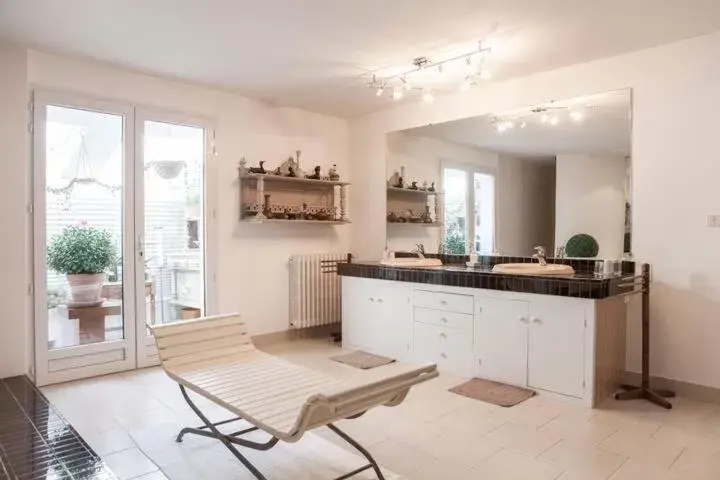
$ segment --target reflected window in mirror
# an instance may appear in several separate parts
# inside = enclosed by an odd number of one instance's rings
[[[495,173],[488,170],[484,170],[474,166],[446,165],[443,168],[443,189],[445,196],[443,216],[444,220],[443,243],[445,252],[451,254],[466,254],[476,251],[483,254],[488,254],[492,252],[494,245],[495,215]]]

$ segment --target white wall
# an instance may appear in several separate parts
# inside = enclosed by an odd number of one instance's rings
[[[712,367],[720,363],[720,325],[718,313],[720,309],[720,229],[706,228],[706,215],[720,213],[720,190],[717,186],[720,170],[716,147],[717,112],[720,107],[720,65],[716,58],[720,47],[720,32],[710,35],[650,49],[498,83],[490,83],[478,89],[437,98],[432,106],[414,103],[358,118],[351,123],[350,147],[356,205],[362,204],[363,208],[354,210],[352,251],[362,258],[378,258],[385,242],[384,209],[385,135],[389,132],[527,106],[560,99],[633,87],[633,243],[637,260],[651,263],[653,267],[652,305],[652,374],[720,388],[720,369]],[[629,368],[639,369],[640,351],[639,325],[631,323],[628,341]]]
[[[223,312],[239,311],[244,315],[253,334],[286,330],[288,314],[288,285],[287,264],[290,254],[347,251],[349,234],[348,226],[245,224],[238,223],[237,161],[244,154],[253,165],[263,158],[269,166],[278,165],[297,149],[303,150],[303,165],[320,164],[324,170],[334,162],[344,179],[349,179],[347,124],[345,120],[288,108],[278,108],[233,94],[136,73],[92,62],[71,59],[31,50],[18,49],[10,51],[4,45],[0,52],[0,148],[4,153],[2,161],[4,185],[2,190],[4,242],[0,253],[3,257],[2,297],[4,314],[0,318],[0,375],[26,373],[31,361],[30,346],[31,311],[25,308],[25,261],[31,262],[29,256],[21,253],[29,239],[17,233],[23,231],[25,197],[30,192],[25,183],[30,162],[24,137],[27,81],[34,88],[69,91],[91,96],[206,117],[215,123],[218,156],[208,160],[216,162],[216,178],[207,179],[217,200],[216,243],[207,247],[217,256],[217,310]]]
[[[0,190],[0,263],[2,270],[0,277],[0,303],[2,310],[0,317],[0,378],[7,376],[25,373],[30,351],[25,347],[31,343],[26,314],[29,303],[27,288],[28,281],[26,259],[26,222],[28,155],[27,121],[28,103],[26,72],[26,58],[24,48],[14,45],[0,42],[0,176],[2,183]]]
[[[533,254],[535,246],[544,246],[549,257],[554,250],[555,240],[555,162],[523,158],[504,154],[499,156],[498,165],[497,190],[497,249],[506,255],[527,256]]]
[[[471,147],[419,136],[406,132],[394,132],[387,135],[386,181],[396,171],[405,166],[407,183],[417,181],[420,186],[422,181],[435,182],[436,190],[442,190],[441,177],[442,162],[447,161],[463,164],[475,165],[494,170],[496,170],[498,155]],[[398,224],[396,225],[387,225],[387,247],[392,250],[414,250],[417,243],[422,243],[428,252],[437,253],[442,236],[442,227],[427,227],[410,224]]]
[[[624,242],[625,188],[627,166],[625,156],[565,155],[556,156],[556,216],[555,245],[565,245],[569,238],[576,234],[583,233],[591,235],[598,241],[599,247],[598,258],[622,259]]]

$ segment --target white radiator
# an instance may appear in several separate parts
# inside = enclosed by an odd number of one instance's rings
[[[340,322],[341,300],[340,278],[337,274],[337,262],[347,262],[347,254],[338,253],[326,254],[294,255],[290,257],[290,307],[289,322],[290,328],[305,328],[326,325]]]

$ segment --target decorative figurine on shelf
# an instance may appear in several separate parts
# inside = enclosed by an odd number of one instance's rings
[[[314,169],[315,174],[307,176],[304,178],[318,180],[322,179],[320,174],[321,168],[320,166],[316,166]]]
[[[264,194],[264,205],[262,213],[265,218],[272,218],[273,215],[271,210],[270,203],[270,197],[272,197],[268,194]]]
[[[388,181],[388,186],[397,188],[400,180],[400,175],[399,173],[396,169],[391,176]]]
[[[417,182],[415,181],[413,181],[409,187],[408,188],[408,189],[413,190],[418,190]]]
[[[264,166],[265,161],[260,161],[259,163],[259,167],[250,167],[248,171],[252,174],[266,174],[267,172],[264,168],[263,164]]]
[[[419,189],[423,191],[427,191],[428,189],[427,181],[423,181],[422,185],[423,186]]]
[[[435,192],[435,182],[432,182],[430,187],[428,189],[429,192]]]
[[[303,202],[302,205],[302,210],[300,213],[300,218],[304,220],[307,220],[308,218],[308,211],[307,213],[308,208],[307,203]]]
[[[286,177],[293,177],[304,178],[304,174],[300,168],[299,165],[293,157],[287,157],[289,158],[278,167],[278,175]]]
[[[328,173],[329,179],[332,181],[338,181],[340,180],[340,176],[337,172],[336,164],[333,164]]]
[[[401,166],[400,171],[400,176],[398,182],[398,188],[405,188],[405,167],[403,166]]]
[[[243,156],[240,160],[238,164],[238,169],[241,175],[242,174],[247,174],[248,172],[247,162],[245,157]]]
[[[432,223],[432,218],[430,212],[430,207],[429,205],[425,205],[425,211],[421,217],[421,221],[424,223]]]

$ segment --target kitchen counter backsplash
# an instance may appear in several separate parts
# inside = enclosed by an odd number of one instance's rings
[[[574,275],[546,276],[517,275],[492,272],[492,266],[501,263],[529,263],[535,260],[530,257],[480,256],[475,267],[467,267],[465,263],[470,259],[461,255],[437,255],[427,254],[427,258],[442,258],[444,267],[416,268],[392,267],[381,265],[378,261],[366,262],[362,261],[338,264],[338,275],[385,280],[507,291],[592,299],[602,299],[630,291],[632,287],[623,287],[619,284],[628,283],[628,275],[634,275],[635,262],[623,262],[623,275],[595,275],[593,272],[595,260],[561,259],[548,259],[548,263],[560,263],[572,265],[576,272]]]

